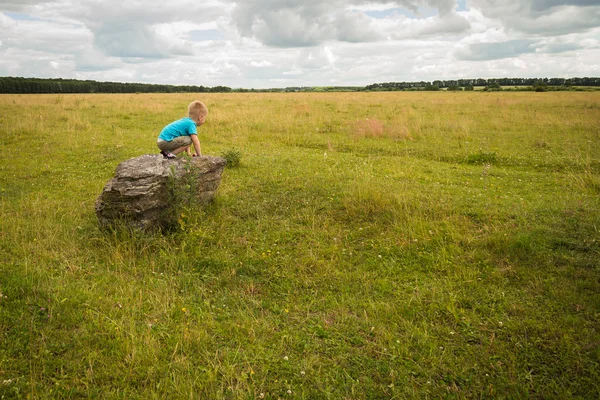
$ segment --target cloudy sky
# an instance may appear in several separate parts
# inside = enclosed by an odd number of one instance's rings
[[[600,0],[373,0],[194,0],[0,0],[0,76],[55,77],[111,81],[261,88],[332,85],[350,86],[393,81],[432,81],[438,79],[520,77],[569,77],[600,76]]]

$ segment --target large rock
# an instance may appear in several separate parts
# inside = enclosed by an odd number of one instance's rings
[[[108,227],[123,222],[134,228],[148,229],[172,227],[177,219],[177,208],[184,202],[192,202],[203,205],[211,201],[220,183],[223,170],[227,161],[222,157],[206,156],[190,158],[184,157],[168,160],[159,155],[143,155],[123,162],[117,166],[114,177],[106,184],[102,193],[96,201],[96,213],[101,227]]]

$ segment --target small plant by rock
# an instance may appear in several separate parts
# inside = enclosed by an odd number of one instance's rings
[[[236,149],[228,149],[221,154],[221,156],[227,160],[227,167],[237,167],[241,164],[242,152]]]

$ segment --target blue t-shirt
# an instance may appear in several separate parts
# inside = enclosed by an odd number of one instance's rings
[[[190,117],[186,117],[179,120],[173,122],[164,127],[160,134],[158,138],[167,141],[171,141],[177,137],[184,136],[197,135],[197,128],[195,123]]]

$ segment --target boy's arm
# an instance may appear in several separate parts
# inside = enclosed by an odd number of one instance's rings
[[[198,137],[197,135],[190,135],[192,140],[193,145],[197,156],[200,156],[201,154],[201,149]]]

